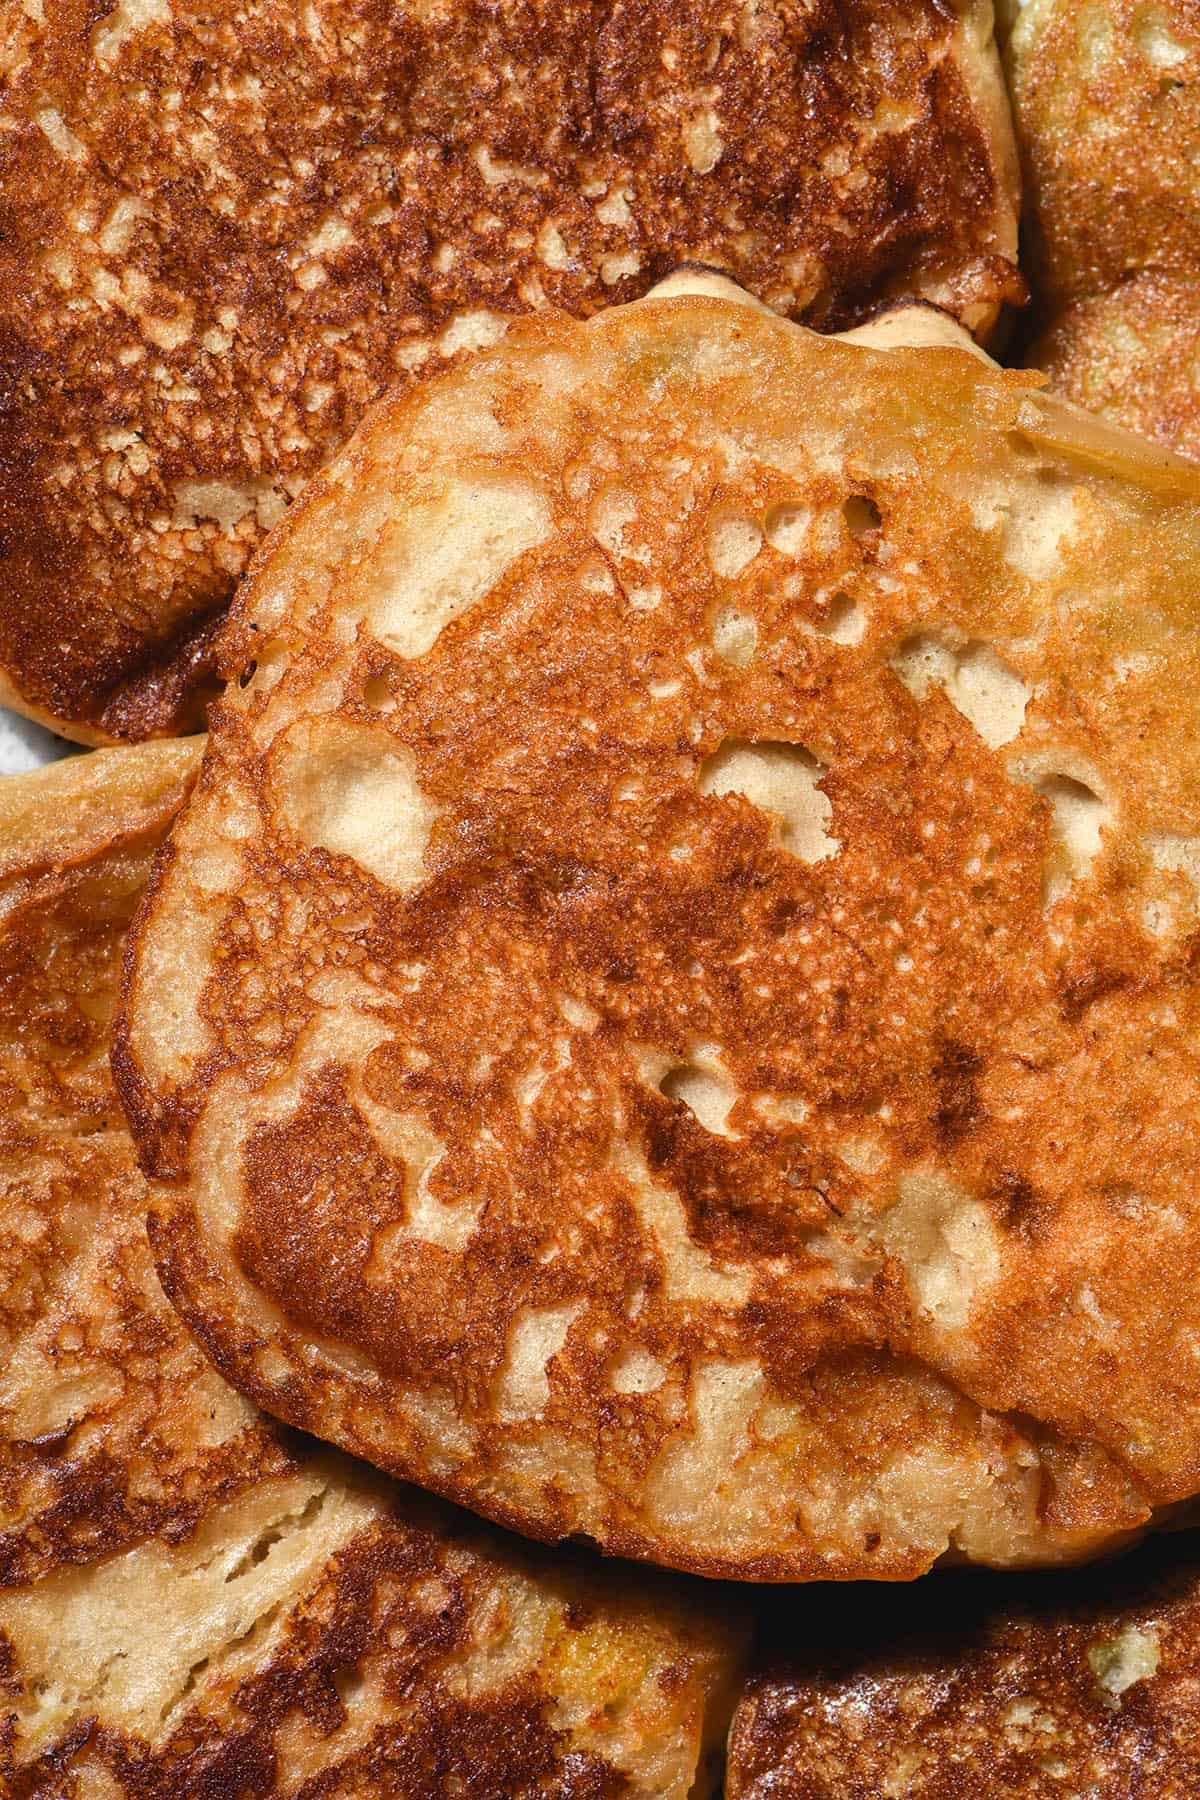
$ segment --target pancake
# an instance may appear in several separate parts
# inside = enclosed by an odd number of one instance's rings
[[[1145,7],[1128,0],[1033,0],[1016,13],[1006,51],[1025,176],[1026,252],[1044,332],[1024,356],[1070,398],[1119,424],[1194,457],[1200,449],[1200,404],[1197,399],[1200,340],[1200,180],[1194,152],[1200,129],[1200,30],[1193,10],[1181,0]]]
[[[85,741],[140,738],[194,725],[211,690],[213,629],[256,545],[382,390],[433,358],[457,355],[498,329],[488,312],[560,307],[580,316],[637,296],[680,261],[721,265],[778,308],[836,329],[898,292],[926,297],[985,331],[1005,298],[1018,299],[1015,154],[987,0],[875,0],[797,7],[784,0],[656,0],[654,5],[426,0],[386,8],[375,0],[123,1],[90,5],[19,6],[0,28],[0,525],[6,568],[0,611],[0,698]]]
[[[555,1796],[684,1796],[712,1791],[741,1627],[727,1596],[713,1624],[680,1583],[598,1568],[580,1553],[534,1550],[281,1431],[223,1384],[186,1333],[156,1283],[144,1229],[145,1190],[107,1073],[107,1034],[124,932],[158,842],[196,769],[197,745],[165,743],[80,757],[43,774],[0,779],[0,1689],[0,1792],[26,1800],[224,1795]]]
[[[160,861],[132,941],[114,1068],[155,1191],[151,1234],[165,1287],[226,1377],[269,1411],[534,1536],[587,1535],[608,1549],[704,1573],[759,1580],[916,1575],[947,1554],[1002,1565],[1087,1555],[1200,1489],[1200,1300],[1193,1277],[1197,1216],[1200,473],[952,347],[880,350],[824,338],[740,304],[695,296],[645,302],[592,320],[524,322],[473,362],[383,406],[267,544],[222,646],[227,676],[197,787]]]
[[[1070,304],[1028,353],[1029,364],[1043,370],[1058,391],[1091,411],[1195,459],[1200,459],[1200,280],[1150,272],[1130,278],[1111,292]]]
[[[1137,0],[1031,0],[1017,9],[1006,47],[1006,63],[1022,165],[1027,233],[1024,252],[1044,317],[1052,317],[1067,303],[1108,293],[1125,279],[1152,271],[1193,279],[1200,259],[1200,175],[1194,153],[1200,130],[1200,29],[1188,0],[1165,0],[1149,6]]]
[[[893,1591],[851,1598],[842,1590],[824,1615],[814,1604],[802,1647],[766,1659],[739,1703],[731,1736],[726,1800],[960,1800],[975,1793],[1025,1800],[1086,1796],[1090,1800],[1190,1800],[1200,1789],[1200,1545],[1164,1537],[1110,1568],[1002,1581],[939,1578],[922,1588],[919,1618],[906,1595]]]

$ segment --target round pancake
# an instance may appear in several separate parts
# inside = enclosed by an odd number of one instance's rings
[[[1189,0],[1030,0],[1017,8],[1004,53],[1023,174],[1025,225],[1024,253],[1043,316],[1051,316],[1070,301],[1106,293],[1127,277],[1153,270],[1192,279],[1200,259],[1200,173],[1194,151],[1200,132],[1200,24]]]
[[[1200,1546],[1194,1538],[1163,1537],[1111,1568],[1001,1581],[940,1577],[923,1588],[919,1621],[906,1595],[878,1589],[849,1601],[842,1589],[824,1612],[815,1601],[803,1626],[780,1621],[779,1639],[795,1648],[767,1657],[738,1704],[730,1740],[726,1800],[964,1800],[972,1794],[1003,1795],[1005,1800],[1191,1800],[1200,1789]]]
[[[197,768],[198,744],[165,743],[77,758],[41,775],[0,778],[0,1750],[0,1792],[30,1800],[131,1800],[205,1795],[454,1796],[459,1800],[709,1795],[715,1782],[743,1626],[727,1598],[711,1624],[683,1583],[602,1572],[581,1553],[537,1551],[285,1434],[220,1381],[157,1287],[144,1227],[145,1190],[107,1073],[107,1037],[124,932],[157,844]]]
[[[0,392],[0,515],[6,574],[0,601],[0,698],[87,741],[150,736],[196,721],[211,688],[213,630],[256,544],[386,386],[495,329],[486,310],[562,307],[579,316],[638,295],[681,260],[720,264],[780,308],[836,327],[896,292],[924,295],[986,331],[1006,298],[1018,299],[1015,154],[987,0],[857,0],[853,7],[787,1],[591,0],[413,0],[386,6],[379,0],[59,0],[9,8],[0,25]]]
[[[1200,280],[1150,272],[1130,278],[1110,292],[1069,305],[1028,353],[1029,364],[1043,370],[1059,393],[1112,421],[1200,461]]]
[[[382,407],[266,546],[224,643],[229,677],[196,790],[159,864],[132,943],[114,1066],[156,1193],[151,1232],[165,1286],[224,1373],[268,1410],[535,1536],[587,1535],[613,1551],[750,1579],[915,1575],[946,1554],[1005,1565],[1084,1556],[1200,1487],[1200,1301],[1193,1275],[1199,1199],[1200,473],[954,348],[876,350],[817,336],[746,307],[695,296],[512,329],[502,346]]]

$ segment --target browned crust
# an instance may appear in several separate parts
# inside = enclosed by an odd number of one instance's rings
[[[4,558],[0,666],[19,705],[85,739],[135,738],[193,726],[211,685],[211,628],[265,528],[346,437],[372,398],[408,372],[414,348],[464,309],[560,306],[580,315],[635,296],[681,260],[716,263],[775,304],[828,328],[854,320],[894,293],[924,294],[986,330],[1003,300],[1018,298],[1010,127],[995,73],[987,0],[958,9],[936,0],[726,8],[711,0],[543,4],[468,0],[396,13],[380,0],[325,0],[304,12],[281,0],[175,6],[98,60],[121,15],[86,0],[58,0],[43,27],[22,14],[0,48],[6,129],[0,151],[0,545]],[[702,116],[714,107],[723,151],[710,172]],[[701,119],[689,162],[681,127]],[[878,136],[870,121],[888,105],[896,115]],[[538,235],[552,221],[563,246]]]

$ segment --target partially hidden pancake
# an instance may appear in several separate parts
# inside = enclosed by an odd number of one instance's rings
[[[821,337],[740,304],[697,296],[641,303],[592,320],[516,324],[497,348],[381,408],[267,545],[224,639],[228,677],[197,787],[158,865],[132,944],[114,1066],[156,1192],[151,1230],[165,1286],[226,1376],[269,1410],[535,1536],[589,1535],[607,1548],[710,1574],[759,1579],[915,1575],[946,1554],[1003,1565],[1084,1556],[1199,1489],[1200,989],[1200,473],[952,347],[878,349]]]
[[[145,1191],[107,1074],[107,1034],[124,932],[154,851],[197,766],[197,745],[166,743],[81,757],[48,773],[0,780],[0,1686],[0,1791],[16,1800],[279,1795],[532,1797],[685,1796],[711,1792],[741,1629],[727,1598],[711,1625],[681,1584],[597,1568],[580,1553],[535,1551],[279,1430],[225,1385],[206,1362],[157,1287],[144,1230]]]
[[[854,7],[775,0],[604,0],[403,0],[208,0],[57,0],[8,8],[0,27],[0,698],[86,741],[151,736],[196,719],[211,688],[213,630],[255,546],[381,391],[427,361],[457,354],[498,329],[487,312],[562,307],[579,316],[637,296],[681,261],[720,264],[777,308],[836,328],[896,293],[921,295],[986,331],[1006,297],[1017,299],[1015,154],[987,0],[856,0]]]
[[[1189,0],[1029,0],[1017,7],[1004,52],[1023,171],[1028,261],[1041,308],[1052,315],[1068,302],[1109,292],[1125,279],[1151,270],[1193,278],[1200,263],[1200,170],[1194,152],[1200,133],[1200,25]]]
[[[1031,348],[1027,362],[1044,371],[1056,390],[1074,401],[1116,423],[1200,461],[1200,279],[1151,272],[1133,277],[1110,292],[1070,304]]]
[[[1192,456],[1200,455],[1200,176],[1195,150],[1200,137],[1200,19],[1188,0],[1030,0],[1017,12],[1006,50],[1025,177],[1026,251],[1043,332],[1024,356],[1070,398],[1118,423]]]
[[[920,1608],[896,1590],[849,1596],[844,1589],[822,1610],[814,1591],[804,1627],[779,1630],[796,1648],[766,1658],[739,1702],[731,1735],[726,1800],[967,1800],[978,1795],[1030,1800],[1190,1800],[1200,1791],[1200,1544],[1164,1536],[1115,1565],[1025,1578],[940,1577],[922,1587]]]

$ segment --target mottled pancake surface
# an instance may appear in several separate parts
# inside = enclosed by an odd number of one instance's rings
[[[738,1705],[730,1741],[727,1800],[972,1800],[972,1796],[1002,1794],[1006,1800],[1190,1800],[1200,1789],[1200,1545],[1192,1538],[1161,1537],[1118,1564],[1021,1580],[938,1579],[922,1587],[920,1607],[896,1590],[849,1601],[844,1589],[822,1607],[815,1594],[804,1621],[779,1619],[777,1636],[793,1649],[768,1654]]]
[[[158,1188],[153,1237],[166,1286],[229,1378],[273,1412],[536,1535],[588,1534],[611,1548],[707,1572],[759,1578],[916,1573],[947,1552],[1001,1564],[1079,1556],[1200,1487],[1200,1304],[1195,1285],[1200,906],[1200,476],[953,349],[867,351],[717,300],[683,299],[512,331],[501,347],[381,410],[280,530],[236,613],[224,651],[232,685],[134,939],[117,1075]]]
[[[107,1038],[123,935],[161,838],[196,769],[198,746],[169,743],[79,758],[39,775],[0,779],[0,1791],[25,1800],[190,1800],[221,1794],[556,1800],[708,1795],[743,1631],[726,1599],[710,1626],[681,1582],[632,1583],[579,1554],[534,1550],[286,1435],[223,1383],[183,1328],[158,1287],[144,1230],[146,1193],[107,1073]]]
[[[1200,174],[1194,150],[1200,131],[1200,23],[1190,0],[1030,0],[1017,8],[1005,55],[1022,164],[1030,268],[1041,306],[1053,313],[1072,300],[1109,292],[1122,280],[1151,270],[1192,278],[1200,256]]]
[[[1031,0],[1017,10],[1006,52],[1025,179],[1026,252],[1042,334],[1026,358],[1072,399],[1118,424],[1200,458],[1200,182],[1195,150],[1200,134],[1200,16],[1189,0]]]
[[[1044,371],[1056,390],[1094,413],[1200,461],[1200,279],[1150,272],[1127,279],[1112,291],[1070,304],[1032,347],[1027,361]]]
[[[138,738],[193,717],[211,674],[212,630],[256,544],[386,386],[487,337],[490,309],[561,307],[580,315],[635,297],[680,261],[717,263],[781,309],[833,325],[858,317],[892,292],[920,294],[984,329],[1021,285],[1016,273],[1015,156],[986,0],[858,0],[854,7],[775,0],[602,0],[319,0],[300,8],[290,0],[61,0],[8,8],[0,26],[0,473],[0,678],[10,701],[87,734]]]

